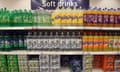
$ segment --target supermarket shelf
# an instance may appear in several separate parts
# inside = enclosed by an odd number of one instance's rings
[[[68,68],[61,68],[61,72],[70,72],[72,71]],[[92,72],[104,72],[100,69],[93,69]],[[83,71],[82,70],[82,72],[83,72]]]
[[[0,27],[0,30],[29,30],[34,29],[32,30],[36,29],[34,30],[39,29],[61,29],[74,30],[78,29],[83,30],[120,30],[120,27],[84,27],[80,26],[82,27],[78,26],[40,26],[42,27],[38,26],[39,27],[35,26],[33,27]]]
[[[26,54],[33,55],[42,54],[55,55],[84,55],[88,54],[93,55],[100,55],[113,54],[113,55],[116,54],[120,54],[120,52],[112,51],[114,52],[88,52],[74,51],[14,51],[6,52],[0,51],[0,54],[7,54],[7,55],[11,54],[15,54],[19,55]]]

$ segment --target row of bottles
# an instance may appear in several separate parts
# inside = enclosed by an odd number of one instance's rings
[[[58,50],[62,50],[69,49],[67,50],[74,49],[81,49],[81,43],[82,45],[81,37],[80,39],[81,33],[79,32],[28,32],[27,41],[27,49],[30,50],[35,50],[36,49],[37,50],[42,49],[46,49],[46,50],[50,49],[51,51],[51,49]]]
[[[0,72],[60,72],[60,66],[61,68],[60,63],[60,56],[58,55],[0,55]]]
[[[83,43],[82,41],[82,46],[83,50],[84,50],[87,51],[85,50],[90,51],[105,51],[116,50],[120,50],[119,47],[120,49],[120,33],[118,32],[84,32],[83,35],[82,39]]]
[[[52,14],[52,24],[56,26],[79,26],[77,25],[82,26],[83,24],[83,15],[84,11],[76,8],[73,9],[69,8],[65,8],[59,9],[59,8],[55,10]]]
[[[4,51],[17,50],[19,49],[20,50],[26,49],[26,40],[25,36],[23,32],[13,32],[15,33],[9,32],[0,32],[0,50]]]
[[[95,7],[88,10],[85,10],[84,13],[83,17],[84,16],[83,20],[84,26],[93,26],[108,27],[120,27],[120,8],[115,9],[113,8],[107,9],[109,8],[99,8]]]
[[[57,8],[56,10],[49,12],[51,11],[37,10],[33,11],[24,9],[25,10],[11,10],[13,11],[8,10],[5,8],[1,8],[0,11],[0,27],[7,26],[13,26],[11,27],[18,26],[53,26],[51,25],[56,26],[92,26],[109,27],[119,27],[120,25],[120,8],[115,9],[113,8],[107,9],[109,8],[96,8],[98,7],[88,9],[88,10],[79,9],[75,8],[72,9],[68,7],[69,8]]]
[[[13,11],[8,10],[5,8],[1,8],[0,11],[0,27],[6,27],[7,26],[8,27],[13,26],[11,27],[18,26],[40,26],[38,25],[43,26],[47,25],[45,26],[51,25],[51,16],[49,12],[45,11],[43,12],[44,11],[35,10],[37,11],[25,10],[27,9],[21,10],[11,10]]]
[[[69,72],[98,72],[93,70],[95,69],[97,69],[102,70],[99,72],[119,72],[120,70],[120,55],[92,55],[88,54],[82,55],[51,55],[41,54],[39,55],[0,55],[0,72],[63,72],[65,68],[69,68]]]
[[[111,32],[105,31],[81,31],[77,30],[73,31],[63,30],[50,30],[43,30],[39,31],[14,31],[16,32],[11,31],[5,32],[7,31],[1,31],[0,34],[0,50],[4,51],[15,50],[46,50],[76,50],[91,51],[119,51],[120,49],[120,32],[118,31],[109,31]]]

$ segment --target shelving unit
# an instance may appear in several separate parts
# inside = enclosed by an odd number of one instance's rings
[[[30,55],[35,55],[39,54],[37,55],[41,54],[54,55],[88,55],[86,54],[95,55],[110,55],[108,54],[113,55],[118,54],[119,56],[120,52],[118,51],[119,52],[115,51],[109,51],[105,52],[107,51],[101,52],[90,52],[92,51],[89,52],[85,51],[87,52],[79,51],[28,51],[22,50],[24,51],[15,50],[17,51],[4,52],[0,51],[0,55],[1,54],[5,55],[3,54],[7,55],[16,54],[17,55],[21,55],[25,54]]]
[[[77,26],[79,27],[75,26],[36,26],[32,27],[30,26],[28,27],[0,27],[0,30],[44,30],[53,29],[54,31],[54,29],[58,30],[62,29],[62,30],[66,29],[67,30],[120,30],[120,28],[118,27],[91,27]]]

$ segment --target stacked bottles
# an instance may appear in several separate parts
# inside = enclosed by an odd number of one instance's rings
[[[93,65],[92,65],[94,69],[98,69],[102,68],[103,64],[102,65],[103,61],[102,58],[103,60],[103,56],[99,55],[94,55],[96,56],[92,56],[94,57],[93,60]]]
[[[115,56],[113,55],[107,55],[102,57],[104,57],[103,60],[104,58],[103,63],[103,72],[114,72],[114,62]]]
[[[8,72],[7,64],[7,60],[5,55],[0,55],[0,72]]]
[[[4,27],[9,26],[10,26],[10,19],[11,15],[9,11],[5,8],[1,8],[3,9],[0,9],[0,27],[6,26]]]
[[[40,72],[42,71],[43,72],[60,72],[60,56],[58,55],[41,55],[39,56],[40,62],[39,61],[40,65]]]
[[[33,12],[33,17],[34,17],[33,21],[34,19],[34,25],[37,26],[51,26],[51,13],[45,11],[41,11],[37,10]]]
[[[25,10],[27,9],[23,10],[14,10],[10,11],[5,8],[1,8],[3,9],[0,9],[0,27],[10,26],[14,27],[15,26],[50,26],[51,24],[51,15],[49,12],[43,11],[45,12],[41,11],[37,11]]]
[[[120,16],[119,8],[117,9],[109,8],[111,9],[103,8],[105,9],[100,8],[96,8],[95,6],[95,8],[87,10],[84,12],[84,19],[83,17],[84,21],[83,19],[84,25],[85,26],[93,26],[108,27],[120,27],[120,20],[119,16]]]
[[[29,72],[40,72],[39,69],[39,60],[38,55],[30,55],[32,56],[28,56],[28,60]]]
[[[0,50],[5,51],[16,50],[20,49],[18,50],[22,50],[26,48],[25,34],[25,32],[0,32]]]
[[[115,72],[119,72],[120,70],[120,55],[118,55],[115,57],[114,70]]]
[[[74,56],[70,57],[70,62],[71,72],[82,72],[82,56]]]
[[[8,72],[19,72],[18,65],[18,59],[16,55],[8,55],[7,58],[8,70]]]
[[[27,49],[30,50],[40,50],[38,49],[49,50],[54,49],[55,50],[60,49],[58,50],[63,50],[68,49],[66,50],[77,49],[81,49],[81,43],[82,45],[81,37],[81,33],[79,32],[63,32],[65,31],[61,32],[49,32],[45,31],[47,32],[28,32],[27,41]]]
[[[92,66],[93,56],[91,55],[84,55],[83,58],[83,72],[92,72]]]
[[[87,31],[89,32],[83,32],[82,43],[82,44],[83,51],[109,51],[113,50],[117,51],[120,50],[119,47],[120,49],[120,40],[119,42],[120,38],[120,33],[116,31],[117,32],[110,32],[104,31],[105,32],[100,31],[98,32],[90,31],[92,32]]]
[[[79,26],[77,25],[81,26],[83,23],[83,10],[75,9],[76,8],[72,9],[68,8],[67,9],[63,8],[64,9],[56,9],[54,13],[52,15],[52,24],[56,26],[77,26],[75,25]]]
[[[26,59],[28,59],[27,56],[28,55],[18,55],[18,60],[19,72],[28,72],[28,60]]]

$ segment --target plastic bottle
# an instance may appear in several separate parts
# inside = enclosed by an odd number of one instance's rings
[[[4,39],[3,32],[0,32],[0,51],[3,51],[4,49]]]
[[[118,32],[119,44],[119,48],[118,46],[119,49],[118,50],[120,51],[120,32]]]
[[[113,8],[111,8],[110,13],[110,26],[112,26],[113,27],[115,22],[115,18]]]
[[[99,45],[98,50],[101,51],[102,51],[103,47],[103,34],[100,30],[99,34],[99,38],[98,42],[99,40]]]
[[[112,51],[113,49],[114,38],[112,32],[109,32],[109,50]]]
[[[88,47],[88,38],[89,40],[87,32],[83,32],[82,43],[82,45],[83,51],[87,51]]]
[[[103,12],[103,26],[105,27],[109,27],[109,14],[107,8],[105,8]]]
[[[62,14],[60,9],[58,7],[52,15],[52,24],[56,26],[59,26],[61,24],[62,20]]]
[[[72,15],[71,11],[72,12],[69,6],[65,12],[66,14],[66,25],[68,26],[72,24],[72,16],[71,13]]]
[[[119,18],[119,9],[116,9],[115,13],[114,11],[115,21],[115,25],[113,26],[118,27],[120,27],[119,23],[118,19],[119,20],[118,16]]]
[[[104,35],[104,51],[109,50],[109,37],[107,32],[105,32]]]
[[[32,50],[36,50],[36,49],[38,45],[37,32],[33,32],[32,41],[33,45]]]
[[[85,10],[83,14],[83,24],[84,26],[88,26],[88,18],[87,20],[88,16],[88,10]]]
[[[11,39],[12,41],[11,36],[9,33],[5,33],[4,37],[5,43],[5,51],[10,51],[12,46],[12,42]]]
[[[89,11],[88,9],[88,26],[93,26],[94,16],[94,9],[90,9]]]
[[[120,8],[118,8],[118,17],[117,15],[118,19],[117,17],[118,25],[120,28]]]
[[[103,19],[102,12],[101,8],[99,8],[98,17],[98,26],[102,27],[104,25],[102,23]]]
[[[47,26],[51,26],[51,13],[47,12],[46,13],[46,24]]]
[[[113,48],[114,51],[118,51],[119,47],[119,39],[118,32],[113,33],[115,34],[114,37],[114,42],[113,46],[114,50]]]
[[[78,20],[77,21],[77,25],[82,26],[83,26],[83,15],[85,11],[86,10],[79,9],[81,10],[77,10],[77,16]]]
[[[64,26],[66,24],[65,19],[66,14],[65,11],[67,9],[63,8],[62,8],[60,12],[61,22],[61,26]]]
[[[89,41],[88,46],[88,51],[92,51],[94,47],[93,41],[94,43],[94,39],[93,36],[94,38],[92,31],[91,33],[90,31],[89,36],[88,43]]]
[[[77,8],[73,8],[72,15],[73,19],[72,17],[72,25],[75,25],[73,26],[77,25],[78,19],[78,15],[76,11],[77,11]]]
[[[94,18],[93,21],[93,26],[98,26],[97,20],[98,22],[98,11],[97,7],[95,7],[93,13]]]
[[[18,33],[14,32],[16,33],[13,33],[12,38],[12,43],[13,41],[12,46],[15,51],[16,50],[19,48],[19,42]]]
[[[93,46],[93,51],[99,51],[98,47],[99,49],[99,37],[97,32],[95,32],[94,35],[94,40],[93,38],[94,42],[94,46],[93,44],[94,48]]]
[[[19,32],[18,34],[19,44],[20,45],[18,45],[20,50],[25,50],[27,48],[24,48],[24,44],[27,44],[23,42],[27,39],[23,38],[25,37],[25,33],[23,32]]]
[[[32,34],[31,32],[28,32],[28,34],[26,38],[27,48],[29,50],[31,50],[33,47]]]

